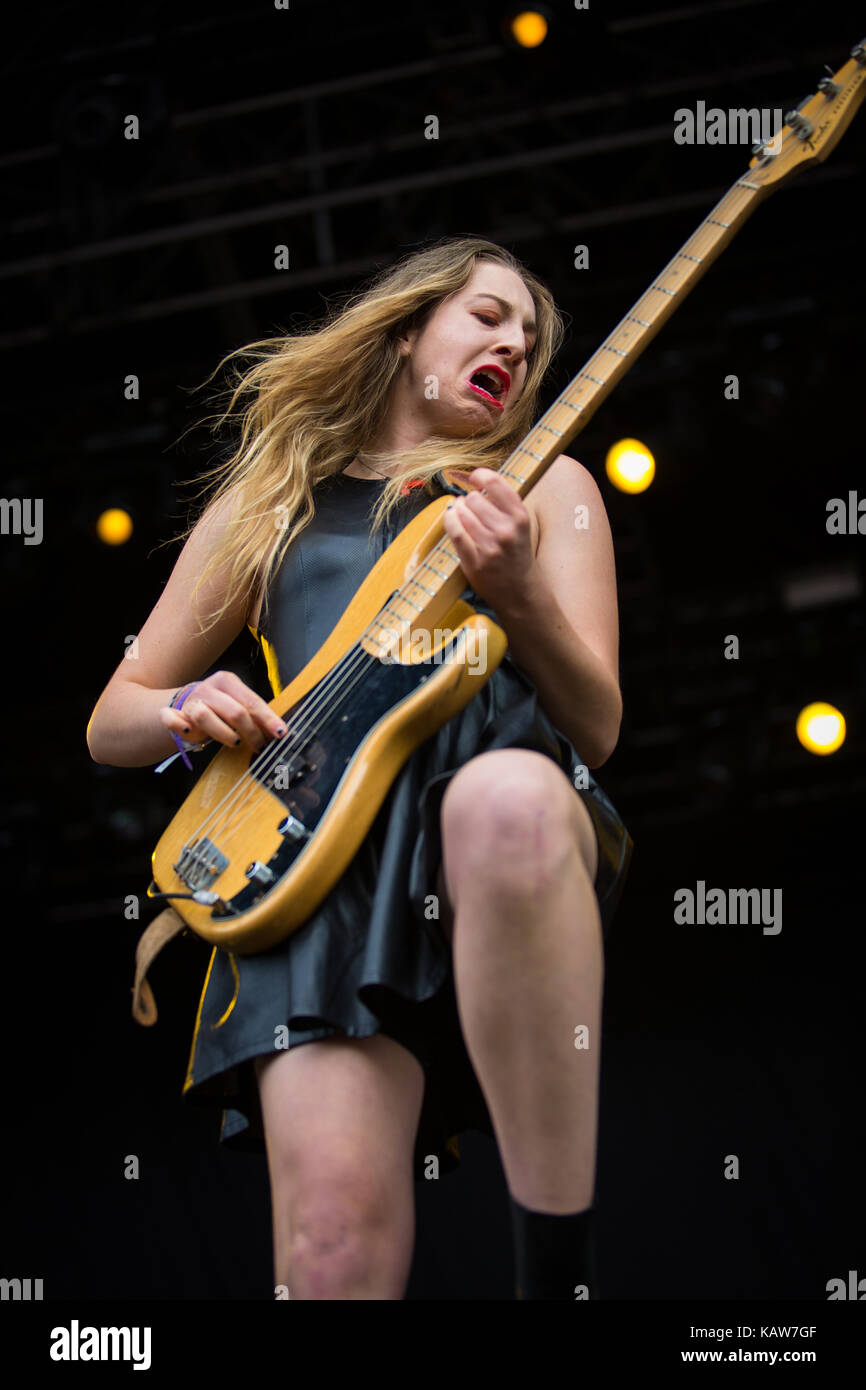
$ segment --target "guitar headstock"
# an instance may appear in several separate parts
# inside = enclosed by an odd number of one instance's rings
[[[835,146],[850,123],[866,93],[866,39],[852,49],[850,58],[835,74],[822,78],[818,84],[818,91],[802,101],[796,109],[785,114],[786,123],[776,135],[753,146],[754,157],[749,165],[751,181],[761,184],[778,184],[793,176],[810,160],[823,161]]]

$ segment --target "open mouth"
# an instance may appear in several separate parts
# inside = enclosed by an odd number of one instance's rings
[[[491,367],[487,367],[474,371],[469,380],[469,386],[478,394],[493,404],[500,410],[504,410],[503,402],[508,390],[509,382],[505,373]]]

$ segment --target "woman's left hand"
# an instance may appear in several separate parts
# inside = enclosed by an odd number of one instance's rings
[[[531,590],[538,573],[536,558],[533,550],[530,514],[523,500],[496,471],[479,467],[468,475],[468,485],[476,489],[465,497],[455,498],[453,504],[443,512],[443,525],[452,542],[462,569],[470,586],[502,615]]]

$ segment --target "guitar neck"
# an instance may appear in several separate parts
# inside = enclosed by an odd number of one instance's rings
[[[584,426],[732,238],[769,190],[743,176],[728,191],[523,440],[497,470],[522,498],[529,492]],[[411,622],[429,599],[442,592],[459,569],[459,559],[448,537],[439,541],[373,622],[367,633],[376,644]]]
[[[498,470],[523,498],[573,440],[671,316],[768,192],[767,188],[744,177],[737,180],[596,351]]]
[[[581,430],[765,196],[813,160],[823,161],[835,146],[866,95],[866,39],[853,47],[850,58],[832,77],[820,79],[817,92],[786,116],[786,125],[780,134],[781,146],[771,157],[758,148],[746,174],[735,182],[607,338],[498,470],[520,496],[524,498]],[[459,560],[448,538],[437,543],[377,618],[373,627],[383,632],[393,624],[404,625],[447,590],[459,569]]]

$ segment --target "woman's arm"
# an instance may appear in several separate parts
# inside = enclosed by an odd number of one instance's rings
[[[177,749],[170,730],[180,733],[184,723],[193,726],[187,741],[213,736],[226,743],[235,742],[234,728],[255,748],[262,747],[262,730],[280,723],[265,702],[229,671],[207,678],[221,688],[207,699],[208,711],[195,704],[195,691],[179,712],[165,710],[178,688],[198,679],[223,653],[242,629],[248,606],[248,595],[238,595],[219,621],[204,635],[189,599],[198,576],[223,535],[230,502],[225,498],[203,516],[187,540],[162,593],[131,648],[132,654],[122,659],[99,698],[87,726],[87,746],[94,761],[115,766],[132,767],[155,763]],[[196,600],[202,612],[212,611],[227,593],[228,565],[223,566],[202,586]],[[222,720],[213,711],[213,704],[218,704]]]
[[[623,714],[618,675],[618,613],[614,554],[610,528],[600,491],[588,470],[569,456],[560,455],[531,493],[541,528],[537,555],[521,541],[521,512],[527,511],[524,502],[491,470],[475,470],[476,488],[488,487],[488,498],[471,496],[458,502],[455,509],[468,508],[471,513],[464,527],[478,563],[477,583],[469,572],[470,564],[460,561],[470,583],[495,609],[509,640],[510,654],[535,684],[542,704],[552,721],[570,738],[590,769],[601,766],[615,749]],[[486,510],[493,504],[501,508],[498,516]],[[518,532],[509,542],[507,525]],[[501,548],[497,560],[497,531]]]

